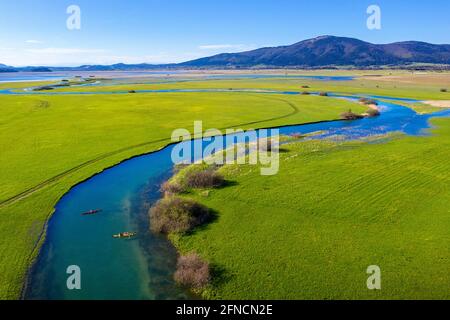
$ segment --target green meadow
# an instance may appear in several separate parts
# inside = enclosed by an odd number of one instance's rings
[[[182,93],[79,95],[75,94],[65,95],[0,95],[1,116],[0,121],[0,169],[2,176],[0,193],[0,299],[14,299],[19,297],[28,269],[38,253],[45,235],[45,227],[56,203],[72,186],[125,159],[159,149],[168,144],[173,130],[179,128],[192,129],[195,120],[203,120],[203,128],[257,128],[338,119],[340,114],[350,108],[357,112],[364,112],[366,108],[354,103],[323,97],[306,96],[264,95],[252,93]],[[2,84],[1,88],[15,88],[20,91],[25,87],[38,85],[35,83],[21,84]]]
[[[158,81],[154,80],[149,83],[142,83],[143,81],[130,84],[116,84],[95,86],[75,87],[54,90],[55,92],[62,91],[87,92],[145,90],[184,89],[221,89],[230,90],[249,89],[272,90],[282,90],[318,92],[324,91],[345,94],[366,94],[423,100],[450,100],[450,78],[448,74],[439,74],[432,76],[415,76],[410,78],[405,76],[406,80],[402,81],[398,81],[398,77],[392,78],[378,74],[377,76],[369,77],[358,77],[351,81],[322,81],[311,79],[288,78],[288,77],[252,79],[233,79],[219,80],[189,79],[185,80],[174,78],[167,78],[166,81]],[[441,89],[447,89],[447,92],[441,92]],[[302,88],[305,86],[309,88]]]
[[[218,170],[231,183],[224,188],[205,191],[190,191],[187,195],[217,212],[217,220],[187,235],[170,235],[173,241],[182,253],[197,252],[213,266],[213,282],[203,293],[205,297],[217,299],[449,299],[450,233],[450,175],[450,119],[434,119],[432,135],[423,137],[408,137],[398,134],[356,142],[311,141],[293,142],[283,145],[280,154],[280,172],[273,176],[261,176],[258,166],[227,165]],[[367,267],[375,264],[381,268],[382,290],[367,290]]]

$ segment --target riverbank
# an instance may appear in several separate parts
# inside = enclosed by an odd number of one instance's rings
[[[181,253],[195,252],[221,270],[221,274],[204,293],[208,298],[217,299],[446,299],[450,298],[449,255],[446,249],[450,244],[447,234],[448,227],[447,209],[450,202],[448,164],[450,136],[449,118],[433,119],[433,134],[426,137],[407,137],[400,135],[376,138],[369,142],[306,141],[283,145],[279,174],[272,177],[261,177],[257,169],[250,166],[226,166],[218,170],[231,183],[229,187],[204,191],[190,190],[186,196],[217,212],[217,219],[207,227],[187,235],[171,237]],[[369,291],[365,286],[367,278],[366,270],[369,265],[379,265],[382,271],[383,287],[382,291]]]
[[[433,101],[424,101],[423,103],[436,107],[441,108],[450,108],[450,100],[435,100]]]

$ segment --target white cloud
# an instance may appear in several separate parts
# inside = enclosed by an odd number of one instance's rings
[[[25,42],[29,44],[42,44],[43,42],[39,40],[26,40]]]

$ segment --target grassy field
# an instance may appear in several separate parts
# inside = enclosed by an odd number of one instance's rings
[[[364,107],[349,102],[319,97],[246,94],[232,93],[174,93],[115,95],[0,95],[1,114],[0,123],[0,169],[2,176],[0,193],[0,299],[11,299],[18,298],[27,270],[38,251],[43,228],[59,198],[72,186],[100,171],[132,156],[156,150],[169,143],[172,130],[179,128],[192,128],[194,120],[203,120],[205,128],[255,128],[335,119],[339,118],[339,114],[351,108],[359,112],[365,111]],[[31,84],[2,84],[3,88],[24,88]]]
[[[389,76],[385,75],[377,77],[363,77],[350,81],[321,81],[309,79],[301,79],[281,77],[275,78],[247,79],[234,79],[207,81],[199,79],[189,79],[185,81],[176,78],[166,79],[170,82],[154,83],[146,84],[137,82],[132,84],[105,86],[74,87],[65,89],[57,89],[56,92],[60,90],[88,92],[109,91],[150,90],[173,89],[256,89],[279,90],[306,91],[317,92],[321,91],[334,92],[348,94],[368,94],[424,100],[450,100],[450,74],[442,73],[444,74]],[[447,89],[449,92],[441,92],[441,89]],[[302,88],[302,86],[309,86],[309,88]]]
[[[226,179],[233,182],[229,187],[211,191],[207,197],[204,192],[194,192],[188,195],[216,211],[218,220],[188,236],[171,236],[174,242],[182,252],[197,252],[214,265],[216,276],[213,285],[205,293],[208,298],[236,299],[450,299],[450,277],[448,273],[450,265],[450,191],[448,187],[450,183],[450,119],[435,119],[433,136],[419,137],[391,136],[389,141],[381,143],[313,141],[283,145],[279,175],[262,177],[256,166],[226,166],[220,169]],[[379,265],[382,273],[382,291],[368,291],[366,269],[371,265]]]

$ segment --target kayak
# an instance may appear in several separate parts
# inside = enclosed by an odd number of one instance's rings
[[[92,215],[94,215],[103,211],[100,209],[96,209],[98,210],[92,210],[82,213],[83,216]]]
[[[124,233],[120,233],[112,236],[114,237],[112,238],[131,238],[136,236],[137,234],[137,232],[122,232]]]

